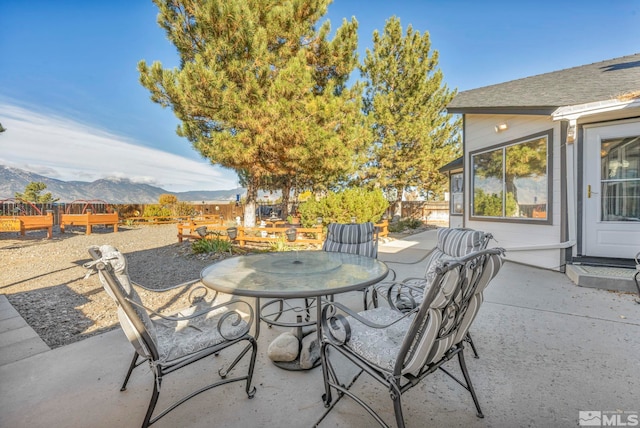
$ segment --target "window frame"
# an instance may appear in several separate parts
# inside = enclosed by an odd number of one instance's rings
[[[465,211],[464,208],[464,171],[457,171],[449,174],[449,195],[450,193],[449,202],[449,214],[455,216],[463,216]],[[453,185],[453,177],[460,175],[462,185],[462,189],[458,192],[454,192]],[[461,212],[458,213],[454,212],[455,195],[461,195],[462,200],[461,203],[462,203]]]
[[[514,223],[538,225],[549,225],[553,224],[553,129],[544,131],[479,149],[469,152],[468,164],[470,190],[469,195],[469,220],[478,221],[486,221],[508,223]],[[474,156],[499,150],[504,150],[508,147],[513,146],[535,140],[546,137],[547,161],[546,167],[547,181],[547,215],[545,219],[517,217],[495,216],[480,216],[474,215],[475,199],[475,187]],[[503,207],[504,205],[506,196],[505,185],[505,167],[503,163],[502,179],[503,197]]]

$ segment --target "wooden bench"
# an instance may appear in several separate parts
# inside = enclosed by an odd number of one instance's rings
[[[31,230],[46,230],[48,239],[52,239],[53,221],[53,213],[48,213],[45,215],[15,216],[0,216],[0,232],[20,232],[20,235],[24,236],[26,231]]]
[[[91,234],[93,225],[112,225],[114,233],[118,231],[119,216],[118,218],[118,212],[102,214],[95,214],[91,212],[88,212],[84,214],[61,214],[60,219],[60,232],[64,234],[66,226],[82,226],[86,227],[86,236]]]

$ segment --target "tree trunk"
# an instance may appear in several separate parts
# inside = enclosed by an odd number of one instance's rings
[[[393,205],[394,205],[393,217],[396,218],[402,218],[402,200],[401,198],[397,200],[396,200]]]
[[[247,185],[247,192],[246,203],[244,209],[244,227],[255,227],[256,217],[256,207],[257,193],[258,187],[255,179],[249,178]]]
[[[282,192],[282,218],[285,219],[288,217],[289,213],[290,205],[289,207],[290,202],[291,184],[290,180],[286,180],[286,182],[281,190]]]
[[[393,217],[394,219],[398,218],[398,219],[402,218],[402,206],[403,190],[398,190],[396,194],[396,199],[393,204]]]

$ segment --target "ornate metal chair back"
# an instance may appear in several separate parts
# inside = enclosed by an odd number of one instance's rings
[[[140,297],[132,285],[128,273],[126,259],[122,253],[110,245],[90,248],[89,252],[94,259],[94,264],[98,271],[101,284],[107,293],[116,303],[118,316],[121,327],[130,342],[141,357],[157,361],[159,357],[155,327],[149,316],[142,306]],[[132,301],[141,306],[136,306]]]
[[[455,261],[447,260],[437,262],[435,279],[421,303],[416,309],[416,314],[406,334],[396,362],[395,373],[418,375],[432,364],[441,360],[447,352],[464,339],[483,301],[483,291],[502,266],[502,249],[490,249],[468,255]]]

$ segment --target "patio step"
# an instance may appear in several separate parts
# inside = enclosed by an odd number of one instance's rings
[[[36,354],[51,350],[46,344],[26,322],[9,302],[5,295],[0,295],[0,366],[24,359]]]
[[[634,276],[638,270],[631,268],[608,267],[572,264],[567,266],[566,274],[575,284],[585,287],[602,289],[614,291],[624,292],[639,293],[634,280]]]

